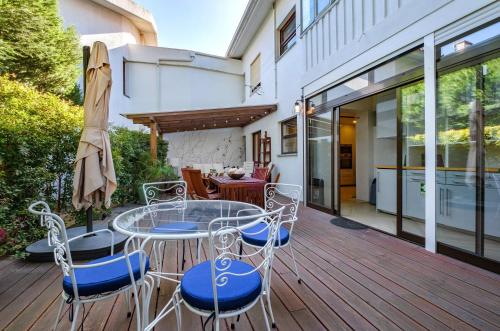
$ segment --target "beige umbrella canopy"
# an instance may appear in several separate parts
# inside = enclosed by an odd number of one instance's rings
[[[73,194],[72,201],[74,206],[78,211],[82,208],[87,209],[92,206],[98,208],[104,205],[110,208],[111,196],[117,186],[108,131],[108,116],[111,85],[111,71],[106,44],[99,42],[95,42],[92,49],[86,74],[86,89],[84,105],[84,126],[78,148],[73,183]]]

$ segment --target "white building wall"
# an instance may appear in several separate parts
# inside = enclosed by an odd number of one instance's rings
[[[243,98],[243,78],[240,61],[184,50],[136,45],[129,45],[129,55],[127,59],[127,75],[128,95],[130,99],[130,106],[127,112],[136,113],[194,109],[228,107],[241,105]]]
[[[112,86],[110,98],[110,112],[109,121],[111,125],[132,126],[131,122],[119,114],[129,112],[132,108],[131,99],[123,95],[123,58],[129,58],[129,45],[136,44],[156,44],[156,36],[141,36],[141,33],[134,23],[124,16],[110,9],[89,0],[61,0],[59,3],[59,11],[65,26],[73,26],[76,30],[80,37],[80,42],[82,46],[91,46],[96,41],[102,41],[107,45],[112,73]],[[82,88],[83,84],[83,76],[81,76],[78,83]],[[126,1],[120,1],[125,5],[130,4]]]
[[[335,85],[377,64],[387,60],[404,51],[423,44],[423,38],[428,34],[443,28],[490,4],[494,4],[495,0],[399,0],[372,1],[364,0],[338,0],[324,13],[321,18],[304,32],[301,41],[304,45],[304,54],[306,58],[300,79],[306,96],[312,95],[329,86]]]
[[[244,160],[244,150],[243,129],[239,128],[229,128],[198,131],[193,131],[165,134],[164,137],[168,142],[168,159],[171,164],[179,168],[196,164],[212,164],[217,163],[221,164],[225,167],[241,166]]]
[[[243,67],[245,72],[246,96],[245,104],[277,103],[277,111],[270,115],[243,128],[246,139],[246,160],[252,160],[252,133],[261,130],[263,136],[266,130],[272,141],[272,162],[276,165],[272,178],[276,177],[277,173],[281,174],[280,182],[303,185],[303,140],[302,117],[298,116],[298,151],[296,155],[281,155],[281,127],[280,122],[297,115],[293,111],[295,102],[301,99],[300,74],[297,70],[303,60],[300,43],[298,42],[279,59],[277,57],[275,35],[276,29],[295,6],[295,0],[284,0],[275,2],[275,14],[272,10],[267,16],[258,32],[248,47],[242,59]],[[259,53],[261,57],[261,80],[262,86],[261,95],[255,93],[251,94],[250,87],[250,65]]]
[[[128,44],[142,43],[140,33],[134,24],[127,18],[107,8],[97,4],[89,0],[60,0],[59,5],[60,13],[66,26],[74,26],[81,37],[81,44],[91,46],[93,42],[98,40],[106,43],[109,49],[113,49]]]

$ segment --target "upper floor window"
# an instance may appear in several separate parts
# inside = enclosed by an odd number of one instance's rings
[[[279,56],[283,55],[295,42],[296,38],[296,16],[294,11],[285,21],[279,29]]]
[[[254,92],[261,87],[261,64],[260,55],[259,53],[250,66],[250,79],[251,91]]]
[[[297,153],[297,116],[281,122],[281,154],[293,154]]]
[[[318,15],[322,13],[329,4],[336,0],[302,0],[302,30],[306,29],[315,19]]]

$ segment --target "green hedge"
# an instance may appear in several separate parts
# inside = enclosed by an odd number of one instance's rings
[[[54,95],[40,92],[25,84],[10,80],[5,76],[0,76],[0,158],[0,227],[7,231],[7,236],[0,245],[0,255],[21,253],[25,246],[40,237],[43,233],[36,219],[28,215],[27,206],[36,199],[43,199],[49,202],[59,211],[67,209],[71,201],[72,169],[81,127],[83,122],[83,113],[81,108],[64,101]]]
[[[153,161],[150,155],[149,146],[149,134],[142,131],[129,130],[128,128],[116,127],[110,130],[110,137],[115,170],[117,175],[118,187],[112,197],[114,203],[120,205],[131,202],[139,202],[142,183],[152,181],[172,180],[177,178],[172,167],[165,163],[168,146],[166,142],[158,138],[158,161]]]
[[[72,223],[83,217],[83,213],[75,213],[71,203],[74,160],[83,123],[83,110],[51,94],[42,93],[27,85],[11,80],[5,76],[0,76],[0,256],[7,254],[23,256],[24,248],[29,244],[43,237],[46,232],[39,226],[39,220],[28,213],[27,208],[34,200],[43,199],[67,221]],[[152,161],[149,152],[149,133],[123,128],[111,128],[110,135],[118,184],[118,188],[113,197],[113,205],[139,201],[138,187],[145,181],[165,180],[175,178],[172,168],[165,164],[167,144],[159,138],[158,152],[160,161]]]

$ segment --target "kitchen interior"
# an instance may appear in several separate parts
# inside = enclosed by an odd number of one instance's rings
[[[425,162],[423,94],[423,81],[400,89],[394,89],[347,104],[340,108],[340,144],[339,148],[340,194],[340,211],[342,216],[377,229],[393,234],[397,232],[397,93],[400,93],[402,126],[402,204],[403,209],[402,228],[404,232],[423,237],[425,233]],[[469,163],[475,157],[466,146],[445,145],[438,145],[436,184],[436,213],[438,241],[473,251],[475,243],[475,186],[470,180],[476,176]],[[486,190],[485,213],[485,247],[488,251],[486,256],[500,261],[500,208],[498,163],[494,167],[487,157]],[[488,194],[490,188],[497,194]]]
[[[396,100],[394,90],[377,95],[365,98],[342,106],[340,110],[340,129],[339,133],[340,141],[339,165],[340,171],[339,175],[341,207],[341,215],[358,222],[381,230],[389,233],[396,234],[396,116]]]

